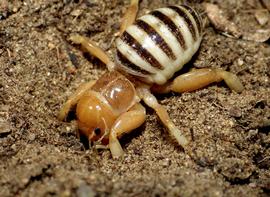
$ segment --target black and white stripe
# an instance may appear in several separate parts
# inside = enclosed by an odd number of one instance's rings
[[[137,19],[134,24],[128,27],[121,37],[116,40],[117,52],[117,59],[119,64],[119,68],[133,75],[142,77],[147,81],[152,83],[163,84],[177,71],[181,69],[184,64],[188,62],[199,47],[201,41],[202,29],[202,20],[199,14],[190,7],[184,5],[182,6],[170,6],[163,8],[157,9]]]

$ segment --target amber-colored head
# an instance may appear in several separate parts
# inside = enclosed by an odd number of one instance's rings
[[[90,91],[90,92],[84,95],[79,101],[77,105],[76,112],[80,134],[85,135],[89,140],[90,141],[100,141],[107,138],[109,133],[109,131],[116,117],[115,116],[110,108],[106,103],[106,101],[102,100],[97,93]]]

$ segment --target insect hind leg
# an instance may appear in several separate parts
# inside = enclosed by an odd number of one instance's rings
[[[230,72],[222,70],[223,69],[194,69],[194,70],[179,76],[175,78],[170,87],[172,91],[181,93],[184,92],[190,92],[204,87],[212,83],[217,82],[224,80],[227,85],[230,89],[235,91],[239,93],[243,91],[244,88],[239,78],[234,74]]]

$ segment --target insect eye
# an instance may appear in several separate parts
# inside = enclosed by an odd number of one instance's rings
[[[100,135],[101,133],[101,129],[99,128],[95,128],[94,131],[95,135]]]

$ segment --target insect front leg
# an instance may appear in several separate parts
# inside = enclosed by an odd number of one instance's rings
[[[66,120],[66,118],[70,110],[76,105],[78,101],[86,91],[90,89],[95,83],[97,81],[92,81],[84,83],[83,84],[79,86],[79,87],[69,98],[60,109],[60,111],[58,115],[58,119],[62,121]]]
[[[128,111],[122,114],[115,122],[111,130],[109,137],[109,147],[113,157],[114,158],[122,156],[124,152],[119,142],[118,137],[122,136],[122,135],[131,131],[139,127],[144,122],[146,117],[146,113],[145,109],[142,105],[138,103]]]
[[[121,24],[119,34],[121,36],[123,32],[127,29],[127,27],[133,24],[136,18],[139,6],[139,0],[131,0],[130,6],[128,8],[121,21]]]

